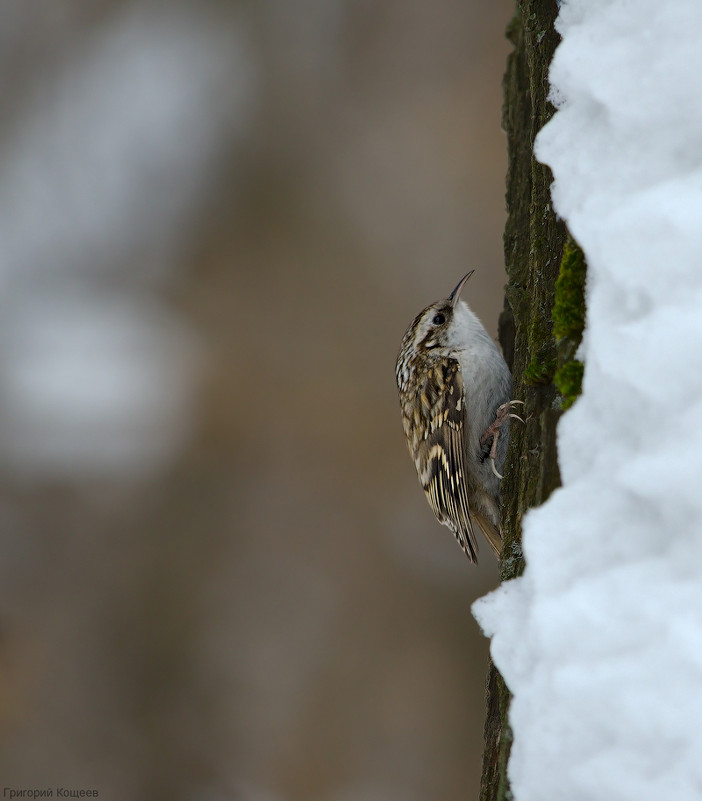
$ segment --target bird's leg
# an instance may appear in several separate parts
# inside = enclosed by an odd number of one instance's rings
[[[524,401],[512,400],[499,406],[496,412],[495,421],[485,430],[480,439],[480,444],[485,445],[492,437],[492,443],[487,457],[489,458],[492,471],[500,480],[504,477],[497,470],[495,466],[495,460],[497,453],[497,443],[502,425],[510,418],[518,419],[523,423],[525,422],[522,418],[510,411],[514,405],[524,404]]]

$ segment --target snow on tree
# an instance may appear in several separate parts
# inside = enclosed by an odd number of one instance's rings
[[[550,69],[551,101],[558,110],[536,138],[536,156],[553,170],[552,205],[582,249],[587,262],[586,326],[577,357],[585,363],[582,394],[558,423],[558,459],[563,486],[522,521],[525,572],[474,605],[475,615],[492,640],[492,657],[513,695],[508,716],[513,738],[507,775],[515,801],[622,799],[700,799],[702,793],[702,582],[698,573],[702,555],[702,425],[699,421],[702,399],[702,128],[700,23],[702,10],[698,0],[677,0],[663,5],[649,0],[571,0],[561,5],[555,27],[562,37]],[[526,23],[529,4],[521,4],[523,36],[538,38],[538,15]],[[553,354],[545,353],[547,380]],[[516,435],[513,452],[526,435]]]

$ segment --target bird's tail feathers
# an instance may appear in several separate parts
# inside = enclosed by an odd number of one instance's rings
[[[476,522],[494,553],[498,561],[501,557],[503,540],[501,530],[496,526],[486,517],[479,513],[473,512],[472,515],[474,522]]]

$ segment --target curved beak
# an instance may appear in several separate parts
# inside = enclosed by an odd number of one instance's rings
[[[457,304],[462,290],[464,286],[475,271],[476,270],[471,270],[461,279],[455,288],[448,297],[449,302],[451,303],[453,308],[455,308]]]

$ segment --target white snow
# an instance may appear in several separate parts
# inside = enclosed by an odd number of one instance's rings
[[[583,395],[559,422],[558,438],[563,487],[523,521],[526,573],[475,604],[475,615],[492,641],[492,654],[514,696],[509,716],[515,736],[508,770],[515,801],[685,800],[702,799],[702,320],[702,6],[698,1],[572,0],[561,6],[557,27],[563,38],[551,67],[552,96],[560,109],[538,137],[536,154],[554,170],[553,205],[584,250],[588,262],[587,323],[581,354],[586,364]]]

